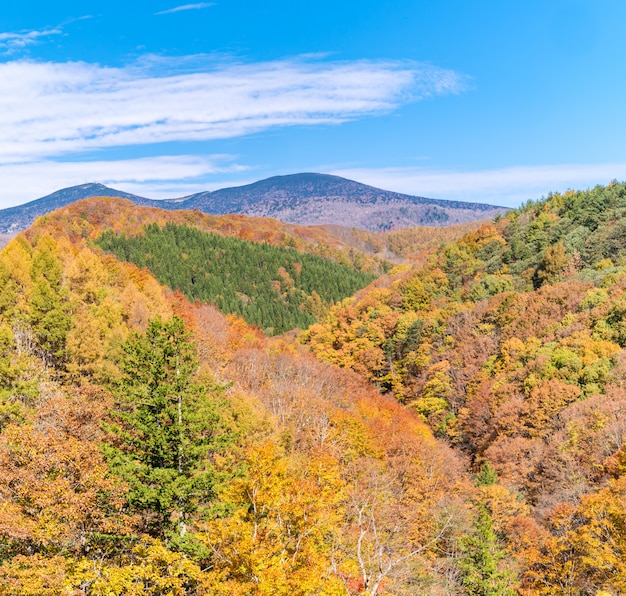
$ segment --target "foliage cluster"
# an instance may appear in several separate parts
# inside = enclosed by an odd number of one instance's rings
[[[430,227],[426,226],[411,227],[387,232],[374,232],[353,228],[341,228],[334,226],[329,226],[334,236],[344,243],[362,253],[394,262],[401,262],[415,259],[420,252],[438,248],[445,243],[456,241],[486,222],[479,220],[455,225]]]

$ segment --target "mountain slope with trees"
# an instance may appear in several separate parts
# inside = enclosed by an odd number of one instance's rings
[[[375,391],[355,374],[318,361],[307,350],[281,338],[270,339],[235,316],[226,317],[207,304],[194,303],[160,285],[150,274],[103,252],[78,233],[85,220],[79,217],[64,228],[53,218],[11,241],[0,255],[0,594],[236,594],[360,594],[445,593],[459,586],[465,573],[455,562],[457,546],[471,528],[474,488],[459,457],[435,438],[416,414]]]
[[[24,204],[0,210],[0,234],[14,234],[30,227],[36,218],[80,200],[91,197],[115,197],[127,199],[138,205],[167,208],[168,205],[142,197],[107,187],[101,184],[89,183],[59,190],[43,197]]]
[[[282,333],[291,329],[308,327],[333,303],[353,294],[376,277],[313,255],[300,253],[291,248],[279,247],[203,232],[192,227],[167,223],[163,228],[155,224],[145,227],[143,234],[132,237],[120,236],[107,231],[96,240],[97,245],[121,259],[149,269],[161,283],[182,292],[190,299],[216,305],[222,312],[239,314],[250,323],[258,325],[272,333]]]
[[[497,213],[505,213],[505,208],[484,204],[441,200],[407,195],[383,190],[336,176],[312,173],[272,177],[249,185],[196,194],[185,199],[186,208],[196,208],[209,213],[235,212],[258,217],[272,217],[282,221],[304,225],[333,224],[379,232],[423,225],[441,226],[494,217]]]
[[[409,259],[334,307],[296,340],[292,335],[269,337],[240,318],[162,286],[151,273],[101,250],[94,242],[110,226],[117,235],[140,237],[147,224],[158,231],[181,229],[235,226],[229,232],[289,244],[306,236],[286,236],[277,222],[229,219],[140,208],[118,200],[87,201],[46,216],[0,251],[0,595],[245,594],[442,595],[620,594],[626,589],[626,423],[626,268],[624,235],[620,232],[626,212],[626,184],[613,184],[588,191],[551,195]],[[415,242],[411,235],[399,239],[405,251]]]
[[[532,523],[513,517],[503,525],[494,518],[495,531],[506,538],[508,551],[522,563],[522,594],[572,594],[621,593],[626,576],[620,563],[624,556],[624,456],[626,397],[625,336],[626,244],[622,230],[626,213],[626,185],[614,183],[588,191],[552,195],[544,200],[529,204],[433,252],[424,262],[412,268],[399,268],[377,281],[372,289],[333,308],[325,322],[312,326],[302,337],[321,359],[353,369],[421,415],[436,433],[469,457],[474,471],[489,470],[501,485],[519,495],[518,508],[530,507]],[[494,515],[499,506],[491,502],[489,509]]]

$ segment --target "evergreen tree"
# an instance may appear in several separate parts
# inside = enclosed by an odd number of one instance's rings
[[[485,462],[478,473],[476,477],[476,486],[490,486],[498,482],[498,476],[495,470],[491,466],[488,462]]]
[[[373,280],[374,276],[311,254],[302,254],[293,249],[206,233],[191,227],[169,223],[162,227],[153,224],[146,226],[143,235],[130,237],[118,236],[108,230],[96,241],[102,248],[141,267],[147,267],[160,282],[181,291],[190,299],[213,303],[225,313],[236,313],[248,321],[274,333],[280,333],[296,327],[306,328],[316,321],[306,302],[315,293],[320,306],[317,311],[324,312],[330,302],[340,300],[352,294]]]
[[[212,499],[215,475],[209,456],[226,438],[219,433],[220,417],[216,398],[221,388],[204,386],[194,382],[193,376],[197,369],[196,348],[181,319],[175,316],[168,323],[157,319],[151,321],[145,334],[134,334],[124,347],[125,356],[121,364],[123,379],[117,388],[118,408],[114,413],[118,423],[111,426],[112,444],[105,447],[112,469],[130,484],[127,499],[132,509],[143,515],[145,530],[155,536],[186,536],[188,516]]]
[[[471,534],[465,537],[462,543],[462,555],[459,565],[463,575],[462,584],[468,596],[512,596],[516,593],[512,588],[513,578],[510,572],[501,570],[500,563],[504,558],[505,554],[498,543],[498,539],[493,529],[493,524],[490,514],[484,505],[480,503]]]

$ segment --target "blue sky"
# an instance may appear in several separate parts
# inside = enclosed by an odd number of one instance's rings
[[[94,181],[153,198],[184,196],[198,191],[251,182],[271,175],[310,171],[334,173],[388,189],[425,196],[512,205],[556,191],[626,179],[626,47],[623,42],[626,3],[621,0],[485,1],[352,0],[284,1],[218,0],[214,2],[89,0],[46,2],[23,0],[0,8],[0,208],[22,203],[66,186]]]

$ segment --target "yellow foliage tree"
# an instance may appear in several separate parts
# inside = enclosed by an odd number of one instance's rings
[[[232,515],[205,524],[204,531],[197,537],[212,551],[210,576],[212,584],[212,593],[224,595],[250,594],[278,596],[316,594],[338,595],[346,593],[341,580],[333,574],[331,556],[332,545],[337,542],[336,532],[340,526],[343,485],[338,475],[337,462],[328,456],[322,455],[301,461],[281,454],[275,444],[269,442],[249,450],[246,458],[247,472],[245,477],[237,479],[227,488],[222,497],[233,506]]]

